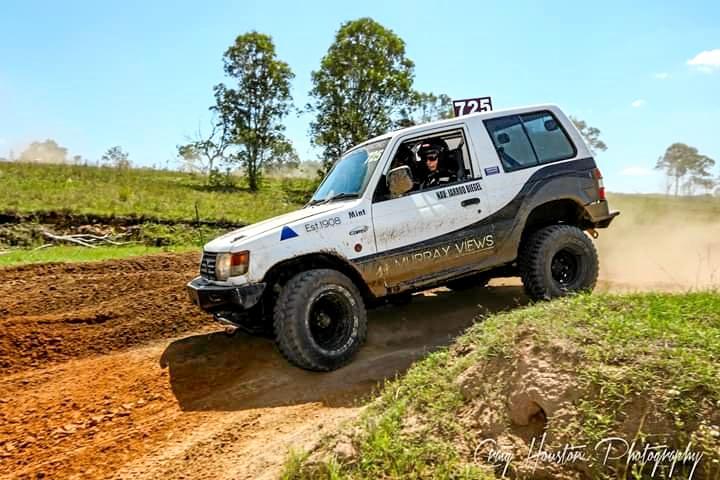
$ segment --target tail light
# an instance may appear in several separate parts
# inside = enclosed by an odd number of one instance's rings
[[[592,177],[596,180],[598,188],[599,199],[603,201],[606,200],[606,197],[602,174],[599,168],[594,168],[592,171]]]

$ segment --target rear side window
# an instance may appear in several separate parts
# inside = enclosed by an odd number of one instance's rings
[[[547,163],[569,158],[575,156],[575,149],[566,134],[560,126],[556,119],[548,112],[538,112],[536,113],[526,114],[521,116],[522,120],[540,163]]]
[[[575,157],[576,150],[563,128],[550,112],[543,111],[519,115],[513,115],[485,121],[486,127],[493,141],[499,157],[506,172],[512,171]]]

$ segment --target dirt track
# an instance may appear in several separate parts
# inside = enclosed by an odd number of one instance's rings
[[[404,371],[412,362],[434,348],[447,343],[471,323],[476,314],[508,308],[527,302],[516,284],[456,293],[440,290],[417,296],[410,306],[378,309],[370,313],[369,339],[355,363],[331,374],[313,374],[290,366],[279,356],[270,340],[241,335],[230,337],[187,301],[182,285],[196,273],[196,254],[156,256],[91,264],[32,266],[0,270],[0,366],[0,477],[32,478],[104,477],[134,478],[275,478],[289,448],[299,448],[358,411],[357,403],[379,382]]]

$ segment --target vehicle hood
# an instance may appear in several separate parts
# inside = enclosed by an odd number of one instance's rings
[[[205,245],[205,250],[212,252],[223,252],[230,251],[235,245],[252,239],[272,230],[280,228],[286,225],[306,219],[311,217],[347,207],[348,202],[331,202],[331,203],[306,207],[302,209],[278,216],[232,231],[217,238]]]

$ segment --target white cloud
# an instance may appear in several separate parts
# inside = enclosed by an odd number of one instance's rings
[[[656,73],[653,75],[655,79],[662,80],[669,78],[669,73],[665,72],[658,72],[660,73]]]
[[[646,101],[642,99],[637,99],[631,103],[631,106],[634,108],[639,108],[645,105],[646,103]]]
[[[621,172],[621,175],[625,176],[638,177],[650,176],[654,173],[652,170],[644,167],[636,166],[625,167]]]
[[[720,49],[704,50],[691,59],[687,61],[688,65],[706,73],[711,73],[716,70],[720,69]]]

